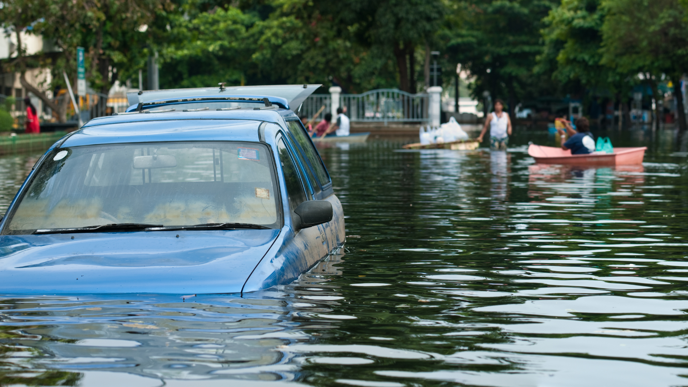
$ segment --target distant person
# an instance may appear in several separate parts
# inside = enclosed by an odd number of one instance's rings
[[[348,136],[350,133],[350,119],[346,116],[347,108],[345,107],[338,107],[336,111],[337,113],[337,118],[335,123],[330,128],[327,133],[335,132],[336,136]]]
[[[570,137],[567,141],[563,142],[565,138],[564,130],[559,130],[560,135],[563,143],[561,147],[564,150],[571,150],[571,154],[575,155],[582,154],[589,154],[594,152],[596,148],[595,140],[590,132],[590,125],[588,119],[584,117],[581,117],[575,120],[577,131],[573,129],[570,121],[564,121],[566,131]]]
[[[24,103],[26,107],[25,133],[30,134],[36,134],[40,133],[40,126],[36,108],[32,103],[30,97],[24,97]]]
[[[304,126],[308,132],[308,133],[312,133],[313,132],[313,128],[307,116],[303,115],[300,118],[301,121]]]
[[[502,100],[496,98],[494,105],[494,112],[488,115],[482,131],[477,140],[481,143],[489,126],[490,129],[490,148],[496,150],[505,150],[507,149],[509,137],[508,136],[512,134],[512,126],[508,115],[504,111],[504,104]]]
[[[330,127],[330,124],[332,120],[332,114],[330,113],[326,113],[323,120],[315,127],[314,134],[318,137],[324,137]]]

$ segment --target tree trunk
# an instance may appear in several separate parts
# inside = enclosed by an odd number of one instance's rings
[[[430,66],[431,54],[429,46],[427,42],[425,44],[425,52],[424,73],[424,86],[426,90],[430,87]]]
[[[672,80],[674,91],[674,97],[676,98],[677,106],[678,119],[677,119],[679,131],[683,132],[686,131],[688,125],[686,121],[686,116],[684,108],[684,103],[682,91],[680,86],[681,84],[681,77],[673,77]]]
[[[622,99],[622,102],[623,122],[627,123],[629,126],[631,121],[630,112],[630,103],[628,100],[624,101]]]
[[[661,119],[660,115],[659,96],[659,92],[657,82],[651,77],[649,82],[652,92],[652,96],[654,108],[653,115],[653,127],[659,130]]]
[[[516,100],[512,86],[509,86],[508,91],[508,96],[507,100],[508,106],[508,112],[509,116],[512,121],[512,123],[515,119],[515,108]]]
[[[20,83],[24,89],[33,94],[49,107],[49,108],[58,113],[58,120],[62,123],[66,122],[66,106],[60,106],[48,97],[46,93],[40,90],[31,84],[26,79],[26,71],[22,46],[21,34],[20,33],[21,29],[15,28],[17,40],[17,52],[18,62],[20,69]]]
[[[409,93],[415,94],[416,92],[415,69],[415,49],[413,45],[408,42],[405,44],[409,59]]]
[[[401,91],[409,92],[409,88],[408,81],[409,80],[408,71],[406,51],[405,49],[401,47],[401,43],[396,43],[393,51],[397,62],[398,71],[400,86]]]

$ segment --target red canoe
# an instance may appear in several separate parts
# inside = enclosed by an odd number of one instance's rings
[[[563,150],[560,148],[542,146],[531,144],[528,150],[529,155],[535,159],[536,163],[545,164],[567,164],[581,166],[605,166],[628,165],[641,165],[647,148],[645,147],[623,148],[614,148],[614,153],[610,154],[603,153],[599,154],[572,155],[569,150]]]

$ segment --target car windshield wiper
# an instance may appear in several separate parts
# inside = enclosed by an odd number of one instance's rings
[[[206,224],[201,224],[185,226],[169,226],[160,228],[163,230],[195,230],[236,229],[272,229],[266,226],[256,224],[244,223],[204,223]]]
[[[71,228],[38,229],[32,233],[35,234],[46,234],[90,232],[113,231],[132,231],[145,230],[151,228],[160,228],[164,225],[137,223],[111,223],[113,224],[108,224],[92,226]]]

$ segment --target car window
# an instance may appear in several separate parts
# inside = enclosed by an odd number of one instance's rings
[[[283,139],[280,137],[277,143],[279,156],[285,180],[290,208],[292,213],[298,206],[300,204],[306,201],[306,197],[301,180],[298,174],[296,167]]]
[[[143,223],[167,226],[185,226],[208,223],[247,223],[278,227],[278,203],[275,197],[274,169],[268,148],[261,144],[228,142],[169,142],[161,143],[127,144],[86,146],[62,149],[49,156],[36,173],[8,224],[9,233],[27,233],[40,229],[87,227],[116,223]]]
[[[296,140],[301,149],[305,153],[305,157],[310,161],[310,165],[314,170],[314,172],[320,182],[323,186],[330,183],[330,178],[328,173],[321,158],[307,134],[301,123],[297,120],[287,121],[289,131]]]
[[[322,192],[320,185],[315,178],[312,172],[311,168],[296,144],[295,145],[292,139],[290,148],[291,154],[295,155],[302,167],[300,170],[303,174],[304,173],[312,189],[311,192],[315,194]]]

